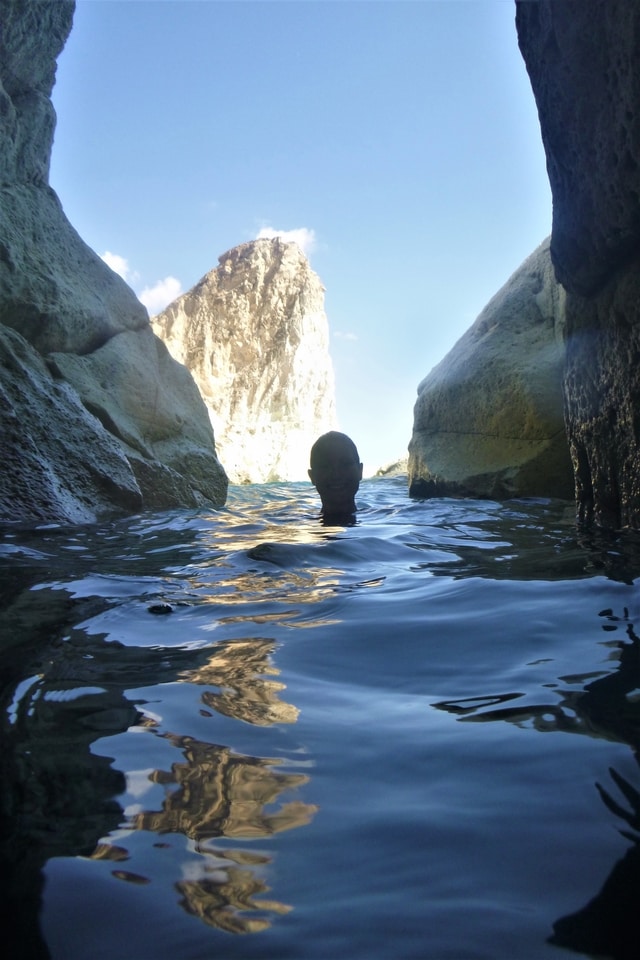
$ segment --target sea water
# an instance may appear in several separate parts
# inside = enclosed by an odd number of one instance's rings
[[[89,527],[6,528],[0,550],[2,654],[2,897],[17,944],[10,956],[77,960],[210,960],[214,958],[484,960],[553,960],[571,954],[636,957],[640,879],[640,771],[635,758],[640,742],[640,606],[636,582],[640,567],[637,538],[578,530],[572,504],[555,501],[410,500],[402,479],[364,481],[354,526],[323,526],[314,489],[306,483],[232,487],[225,508],[146,514]]]

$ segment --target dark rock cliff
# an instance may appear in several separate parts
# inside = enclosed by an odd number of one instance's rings
[[[69,0],[2,0],[0,35],[0,462],[0,520],[86,522],[108,512],[225,502],[227,478],[219,462],[206,409],[190,374],[173,359],[153,332],[145,309],[125,283],[83,242],[68,221],[47,177],[56,119],[50,96],[55,78],[56,60],[70,32],[75,4]]]
[[[579,518],[607,526],[640,526],[640,4],[626,0],[582,0],[574,3],[543,0],[534,3],[516,0],[516,21],[519,44],[528,71],[537,104],[553,200],[551,254],[557,277],[566,290],[566,363],[564,385],[567,430],[574,470]]]

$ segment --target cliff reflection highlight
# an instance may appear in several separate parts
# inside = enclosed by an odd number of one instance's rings
[[[180,906],[191,916],[228,933],[258,933],[271,926],[271,915],[287,914],[293,907],[263,895],[270,889],[264,877],[274,857],[263,850],[247,849],[245,842],[263,840],[310,823],[319,808],[296,799],[282,800],[310,782],[308,775],[282,770],[282,759],[241,754],[224,745],[209,742],[184,733],[163,730],[161,721],[143,707],[137,727],[144,735],[153,735],[180,755],[167,769],[159,767],[147,774],[148,783],[161,787],[164,799],[159,809],[130,804],[121,832],[130,840],[119,839],[117,843],[101,842],[91,856],[119,864],[126,860],[136,864],[134,836],[149,832],[168,839],[166,845],[175,845],[176,837],[184,837],[193,856],[183,869],[186,876],[173,881]],[[280,698],[285,685],[274,679],[280,673],[271,660],[276,644],[270,638],[246,638],[217,644],[202,664],[178,672],[177,679],[185,684],[207,688],[200,692],[201,716],[221,715],[256,726],[296,723],[299,710]],[[142,872],[120,866],[112,871],[113,878],[137,885],[151,882]],[[242,848],[232,846],[240,840]]]
[[[264,638],[248,638],[230,643],[224,642],[216,646],[215,652],[204,665],[196,669],[182,672],[181,678],[195,684],[219,687],[218,691],[206,690],[201,695],[201,700],[204,705],[228,717],[261,726],[279,723],[295,723],[300,712],[294,705],[282,701],[279,695],[286,685],[270,678],[279,674],[279,670],[272,664],[271,655],[276,647],[274,641]]]

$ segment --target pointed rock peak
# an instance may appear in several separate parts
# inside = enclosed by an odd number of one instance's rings
[[[298,244],[278,237],[256,239],[231,248],[218,258],[218,266],[153,320],[153,327],[175,357],[191,371],[210,413],[220,457],[232,482],[260,482],[307,479],[309,449],[318,435],[335,426],[334,376],[329,350],[329,330],[324,308],[324,288]]]

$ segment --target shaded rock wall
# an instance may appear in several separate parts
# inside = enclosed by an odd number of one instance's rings
[[[204,405],[188,372],[174,361],[152,333],[146,311],[126,284],[83,242],[66,218],[58,198],[47,182],[56,116],[50,98],[58,57],[71,28],[75,3],[64,0],[3,0],[0,39],[0,457],[0,519],[85,522],[109,511],[225,502],[227,479],[216,455],[214,438]]]
[[[220,256],[218,266],[152,320],[154,329],[177,359],[191,371],[208,408],[227,473],[234,482],[258,482],[307,479],[310,448],[317,436],[335,427],[335,399],[333,369],[328,349],[329,337],[322,284],[297,244],[276,238],[257,240],[239,245]]]
[[[583,0],[579,3],[539,0],[535,3],[516,1],[516,21],[519,43],[536,99],[553,198],[551,254],[557,277],[567,291],[565,400],[567,429],[575,475],[578,517],[610,526],[640,526],[640,63],[640,4],[622,0]]]
[[[409,448],[409,491],[412,496],[461,496],[503,498],[523,496],[552,496],[566,498],[573,497],[573,479],[563,418],[562,375],[564,360],[564,295],[553,274],[548,244],[546,240],[524,263],[484,309],[472,326],[418,387],[413,433]]]

